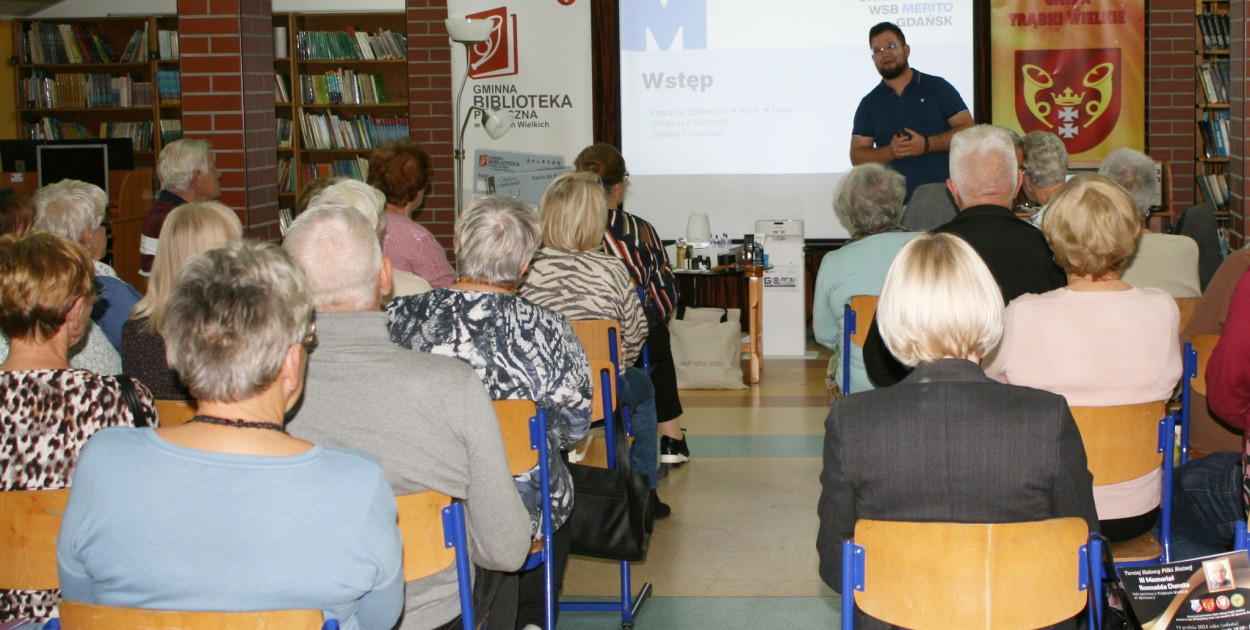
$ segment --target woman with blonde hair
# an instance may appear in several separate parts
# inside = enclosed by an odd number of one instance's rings
[[[608,319],[619,322],[622,348],[619,397],[622,403],[631,406],[635,442],[631,450],[631,468],[648,476],[652,490],[651,499],[656,518],[667,517],[670,507],[660,501],[655,491],[658,475],[658,444],[654,387],[646,372],[634,366],[648,335],[647,321],[628,270],[619,259],[601,250],[607,223],[607,200],[601,179],[592,172],[576,172],[557,177],[545,192],[540,205],[540,218],[543,228],[543,245],[518,292],[523,297],[574,320]]]
[[[1119,277],[1126,260],[1134,254],[1142,228],[1140,215],[1128,193],[1101,175],[1081,174],[1069,181],[1051,200],[1041,226],[1058,262],[1068,274],[1068,286],[1039,295],[1025,295],[1013,301],[1005,310],[1003,340],[995,356],[988,363],[986,374],[1003,382],[1037,388],[1063,395],[1071,406],[1113,406],[1168,400],[1180,376],[1179,315],[1175,301],[1161,289],[1131,287]],[[1135,538],[1149,530],[1156,519],[1161,499],[1160,469],[1139,478],[1094,489],[1103,533],[1113,542]]]
[[[913,371],[895,386],[852,394],[835,400],[826,420],[817,545],[821,578],[834,590],[841,590],[841,543],[859,519],[988,523],[1035,521],[1061,517],[1081,517],[1095,531],[1098,525],[1091,488],[1092,483],[1079,431],[1063,397],[1034,389],[1001,384],[989,379],[977,364],[998,341],[1002,330],[1003,295],[988,268],[970,245],[953,234],[921,234],[902,248],[887,272],[877,312],[882,337],[889,350]],[[864,627],[884,627],[880,624],[863,623]]]
[[[85,249],[67,238],[37,231],[22,237],[0,236],[0,328],[12,343],[7,358],[0,365],[0,491],[61,489],[69,486],[79,452],[90,436],[105,427],[143,425],[157,417],[148,391],[143,385],[122,377],[107,376],[71,367],[68,358],[70,348],[86,332],[95,295],[93,281],[96,271]],[[45,621],[54,615],[60,599],[59,591],[22,591],[0,590],[0,626],[13,619],[25,618]]]
[[[166,347],[160,332],[165,320],[165,310],[179,271],[187,260],[205,251],[239,240],[242,236],[242,226],[235,212],[225,205],[215,202],[187,203],[173,210],[164,223],[146,295],[136,304],[122,330],[122,358],[123,372],[145,382],[158,399],[188,400],[192,397],[166,362]]]

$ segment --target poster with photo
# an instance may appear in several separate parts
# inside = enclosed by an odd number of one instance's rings
[[[1230,553],[1159,565],[1118,569],[1134,613],[1141,622],[1143,630],[1215,630],[1250,629],[1250,563],[1245,552]]]

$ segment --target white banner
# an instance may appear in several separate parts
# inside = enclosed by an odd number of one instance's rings
[[[448,16],[490,19],[494,26],[489,40],[469,47],[470,72],[460,102],[461,120],[457,121],[457,134],[465,116],[471,117],[464,138],[463,192],[466,206],[475,195],[475,160],[489,160],[491,151],[563,155],[568,162],[593,141],[592,58],[590,31],[590,0],[516,0],[506,3],[496,0],[448,0]],[[470,111],[472,106],[509,111],[515,120],[504,137],[493,141],[482,127],[480,112]],[[452,53],[452,106],[465,71],[465,53],[462,45],[455,44]]]

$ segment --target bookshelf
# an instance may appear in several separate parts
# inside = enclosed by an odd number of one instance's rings
[[[82,19],[16,20],[12,24],[16,95],[17,136],[27,139],[123,137],[132,139],[137,167],[152,167],[162,145],[176,137],[163,132],[165,127],[181,126],[180,90],[178,86],[177,19],[174,15]]]
[[[1195,202],[1211,201],[1221,215],[1228,209],[1229,135],[1230,116],[1229,95],[1229,69],[1230,55],[1229,0],[1195,0],[1196,53],[1195,58]]]
[[[302,185],[322,174],[365,178],[369,153],[379,145],[408,138],[408,97],[406,19],[403,12],[343,14],[319,13],[274,14],[275,33],[275,100],[278,140],[279,206],[291,208]]]

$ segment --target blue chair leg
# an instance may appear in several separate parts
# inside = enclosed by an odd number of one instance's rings
[[[842,394],[847,395],[851,393],[850,370],[850,336],[856,333],[857,323],[857,315],[848,303],[844,308],[844,327],[842,339]]]
[[[468,558],[466,528],[463,505],[457,501],[442,510],[445,543],[447,547],[455,549],[455,554],[458,577],[462,624],[463,630],[475,630],[471,578],[473,567]]]

